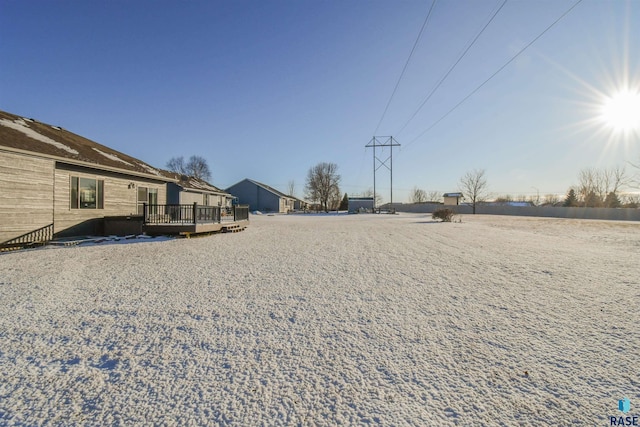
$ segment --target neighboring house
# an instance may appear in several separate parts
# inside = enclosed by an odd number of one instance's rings
[[[160,170],[163,175],[175,181],[167,184],[167,204],[191,204],[196,203],[203,206],[217,206],[225,208],[231,208],[234,197],[230,194],[201,179],[168,171]]]
[[[299,211],[306,211],[310,209],[310,203],[306,201],[296,198],[294,198],[294,210]]]
[[[447,193],[443,194],[444,201],[443,204],[446,205],[460,205],[460,203],[463,198],[463,194],[459,192],[455,193]]]
[[[295,209],[295,198],[287,195],[269,186],[250,179],[245,179],[224,190],[237,198],[239,204],[249,205],[250,211],[260,211],[267,212],[286,213]]]
[[[157,204],[166,204],[166,183],[174,181],[146,163],[58,127],[8,113],[0,111],[0,244],[24,236],[25,241],[47,240],[54,236],[59,237],[101,233],[105,217],[134,215],[141,211],[142,203]]]
[[[363,212],[369,212],[369,213],[374,211],[374,197],[348,197],[348,212],[352,213]]]

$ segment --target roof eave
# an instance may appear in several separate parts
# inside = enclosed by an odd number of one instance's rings
[[[141,172],[102,165],[96,163],[86,162],[74,159],[52,155],[26,150],[0,145],[0,150],[42,158],[49,159],[53,161],[100,170],[149,179],[152,179],[167,182],[176,182],[176,180],[159,175],[151,174],[146,174]]]

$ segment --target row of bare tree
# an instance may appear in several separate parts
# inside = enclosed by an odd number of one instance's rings
[[[211,173],[206,159],[200,156],[192,155],[186,162],[183,156],[174,157],[169,160],[166,165],[167,169],[173,172],[209,181],[211,178]]]
[[[526,201],[536,205],[552,205],[598,207],[609,207],[614,208],[623,206],[636,207],[640,206],[640,196],[633,194],[622,195],[621,190],[638,184],[628,172],[625,167],[614,167],[609,169],[585,168],[578,173],[578,184],[570,188],[564,200],[557,194],[546,194],[542,200],[538,194],[534,197],[519,196],[515,199],[508,195],[495,198],[496,202]],[[476,204],[489,200],[488,185],[485,169],[476,169],[466,173],[459,181],[459,189],[463,194],[466,202],[472,206],[475,214]],[[442,199],[440,193],[436,191],[427,192],[415,186],[411,193],[411,199],[413,203],[438,202]]]
[[[574,190],[577,197],[575,206],[596,207],[620,207],[621,203],[619,198],[621,188],[630,184],[630,178],[624,167],[617,167],[609,169],[605,169],[587,168],[580,171],[578,175],[578,185],[568,191]]]

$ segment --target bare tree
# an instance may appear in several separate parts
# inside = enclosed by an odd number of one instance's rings
[[[485,169],[475,169],[466,173],[460,180],[460,188],[463,194],[469,198],[472,206],[473,214],[475,214],[477,204],[485,200],[487,196],[487,190],[488,186],[485,174],[486,174]]]
[[[616,197],[622,187],[628,184],[628,177],[624,167],[616,167],[608,169],[585,168],[580,171],[578,177],[578,192],[584,206],[591,207],[597,207],[605,205],[605,201],[608,196],[610,200]]]
[[[293,180],[289,180],[287,186],[288,184],[288,195],[290,196],[294,196],[295,192],[295,181]]]
[[[439,203],[442,199],[442,192],[435,190],[433,191],[429,191],[427,194],[427,201],[430,202]]]
[[[631,179],[627,173],[625,166],[618,166],[609,170],[611,175],[611,185],[610,192],[615,192],[613,193],[618,194],[623,186],[629,185]]]
[[[584,205],[588,207],[597,207],[602,205],[606,194],[606,189],[609,185],[609,175],[606,173],[595,168],[585,168],[580,171],[578,177],[578,184],[579,194]]]
[[[193,155],[191,156],[187,165],[187,170],[190,175],[200,179],[207,180],[211,180],[211,173],[206,160],[202,157]]]
[[[427,193],[423,190],[417,187],[414,187],[411,193],[411,199],[412,203],[423,203],[427,201]]]
[[[167,169],[173,172],[187,175],[185,162],[183,156],[179,156],[181,157],[174,157],[169,160],[166,164]]]
[[[375,205],[376,206],[380,206],[382,202],[382,197],[379,192],[374,195],[373,189],[370,188],[368,189],[362,193],[362,197],[374,197]]]
[[[640,168],[640,162],[636,163],[628,162],[632,167],[634,169],[639,172],[634,173],[633,175],[628,177],[627,184],[635,188],[640,188],[640,174],[639,176]]]
[[[339,204],[340,198],[340,193],[339,184],[341,177],[337,172],[338,166],[333,163],[322,162],[309,169],[307,176],[307,181],[305,187],[308,199],[320,203],[322,209],[328,212],[330,207],[336,198]]]
[[[550,205],[552,206],[557,204],[560,203],[560,197],[556,194],[546,194],[544,197],[544,205]]]
[[[622,203],[623,207],[633,208],[637,208],[640,207],[640,194],[632,193],[622,194]]]
[[[186,163],[183,156],[171,158],[166,165],[167,169],[176,173],[195,177],[199,179],[207,180],[211,180],[211,173],[206,160],[204,157],[192,155]]]
[[[329,210],[339,210],[339,207],[341,203],[342,199],[341,193],[339,187],[336,185],[337,186],[333,187],[329,197],[328,206]]]

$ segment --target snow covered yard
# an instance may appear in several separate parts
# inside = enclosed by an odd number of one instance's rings
[[[186,240],[83,247],[48,248],[0,254],[0,425],[297,425],[324,426],[361,424],[384,425],[609,425],[609,416],[618,416],[617,401],[626,396],[631,400],[631,414],[640,413],[640,224],[634,223],[465,215],[462,223],[434,224],[429,215],[402,215],[304,216],[252,216],[250,228],[241,233]]]

